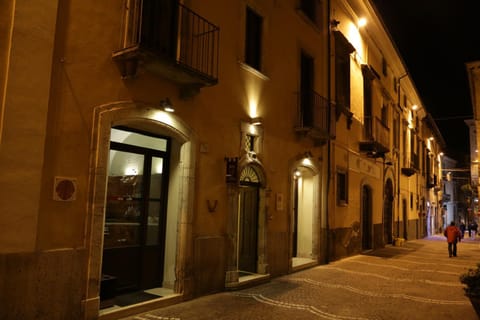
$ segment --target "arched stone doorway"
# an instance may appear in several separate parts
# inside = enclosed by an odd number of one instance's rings
[[[164,161],[169,163],[169,175],[167,180],[163,179],[164,185],[170,192],[163,197],[164,207],[163,211],[165,215],[163,237],[161,248],[163,260],[163,269],[160,274],[155,274],[156,280],[152,282],[147,281],[147,286],[154,284],[178,294],[190,294],[194,291],[190,283],[185,280],[193,277],[184,270],[190,270],[186,267],[192,264],[192,257],[187,253],[192,250],[191,235],[193,215],[193,187],[195,160],[195,137],[189,127],[174,115],[159,110],[149,105],[130,101],[110,104],[96,107],[94,119],[91,170],[89,189],[90,204],[88,213],[90,221],[87,230],[89,241],[89,267],[86,303],[86,311],[92,318],[98,315],[98,310],[100,303],[100,285],[102,278],[102,258],[105,246],[104,233],[109,230],[105,224],[107,201],[109,168],[111,132],[112,128],[120,126],[136,131],[140,131],[149,135],[165,137],[171,142],[168,155],[164,153],[148,155],[149,172],[154,174],[159,173],[152,168]],[[151,188],[152,193],[150,207],[155,207],[162,197],[153,197],[154,192]],[[153,221],[155,217],[146,215],[145,222],[146,229],[149,219]],[[137,151],[143,148],[133,143],[133,148]],[[142,149],[150,150],[150,146]],[[145,151],[147,155],[151,151]],[[150,177],[151,181],[155,179]]]
[[[320,224],[320,205],[319,201],[320,197],[320,177],[317,169],[309,157],[296,162],[291,173],[292,179],[292,190],[291,194],[292,200],[291,213],[291,268],[294,270],[298,268],[305,267],[318,263],[320,246],[319,242]]]
[[[385,183],[384,190],[383,219],[384,229],[384,244],[393,244],[393,205],[394,195],[393,184],[391,179],[387,179]]]
[[[259,215],[259,201],[260,179],[254,167],[248,166],[243,169],[240,175],[239,198],[238,248],[238,268],[241,273],[257,273],[258,249],[258,237]]]
[[[259,161],[245,156],[239,163],[239,178],[238,185],[228,185],[228,198],[229,206],[227,228],[228,239],[230,239],[229,248],[227,251],[227,270],[225,284],[226,288],[235,288],[248,281],[267,276],[266,245],[266,209],[265,205],[266,197],[264,171]]]

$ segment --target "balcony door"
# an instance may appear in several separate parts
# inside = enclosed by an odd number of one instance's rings
[[[143,0],[142,9],[141,29],[140,42],[143,47],[148,49],[157,54],[175,59],[177,42],[178,20],[178,5],[176,0],[164,0],[160,1],[156,0]]]
[[[123,129],[112,129],[110,148],[104,234],[104,242],[102,266],[102,275],[116,278],[115,293],[120,294],[162,286],[165,244],[168,176],[168,158],[169,140],[164,138],[150,136]]]

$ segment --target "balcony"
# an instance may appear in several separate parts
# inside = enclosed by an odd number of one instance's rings
[[[332,119],[334,116],[333,107],[326,98],[311,90],[299,93],[297,105],[298,113],[297,122],[295,127],[295,131],[300,134],[307,135],[317,142],[322,144],[324,143],[334,136],[334,127]]]
[[[137,74],[137,69],[141,66],[152,73],[167,79],[179,85],[184,95],[194,95],[203,87],[218,84],[219,37],[219,28],[183,5],[175,1],[139,0],[127,0],[126,5],[121,49],[114,52],[112,57],[119,68],[122,78],[134,78]]]
[[[382,157],[390,151],[389,146],[389,128],[385,126],[379,118],[375,117],[365,117],[364,127],[365,131],[365,140],[359,143],[360,152],[367,153],[368,156],[375,158]]]

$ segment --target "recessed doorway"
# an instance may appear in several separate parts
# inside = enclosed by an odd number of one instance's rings
[[[112,128],[110,145],[107,190],[105,210],[104,239],[102,263],[101,307],[124,306],[160,297],[159,294],[149,293],[144,290],[162,287],[163,278],[167,215],[170,139],[165,137],[154,136],[122,127]]]

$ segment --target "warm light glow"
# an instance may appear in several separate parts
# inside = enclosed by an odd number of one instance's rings
[[[301,176],[301,172],[299,170],[295,170],[294,174],[296,178],[297,177],[300,177]]]
[[[312,161],[308,158],[304,158],[302,161],[302,165],[307,166],[312,166]]]
[[[152,166],[151,173],[154,174],[162,174],[163,170],[163,159],[161,158],[153,158],[152,161]]]
[[[351,43],[356,50],[354,53],[355,57],[355,58],[360,64],[365,63],[363,57],[365,56],[364,49],[362,43],[362,38],[358,29],[354,23],[350,22],[348,26],[348,30],[346,34],[345,35],[350,43]]]
[[[258,103],[256,99],[257,98],[250,97],[249,100],[248,105],[249,103],[248,110],[249,108],[248,112],[250,116],[254,118],[258,115],[257,112]]]
[[[260,98],[262,90],[265,80],[260,78],[256,75],[252,74],[248,72],[245,74],[244,81],[246,98],[245,103],[245,108],[248,110],[245,110],[250,118],[256,118],[261,115],[261,111],[259,107]]]
[[[262,124],[262,121],[263,119],[259,117],[251,119],[251,125],[253,125],[257,126]]]
[[[445,154],[442,152],[441,151],[439,155],[442,156]]]
[[[366,18],[363,18],[363,17],[359,19],[358,22],[358,26],[359,28],[364,27],[367,23],[367,22]]]
[[[169,112],[174,112],[174,108],[173,105],[168,97],[163,100],[160,101],[160,106],[163,107],[164,111]]]
[[[412,105],[411,109],[412,107],[412,111],[413,109],[414,111],[418,109],[418,105],[414,104],[416,105]]]
[[[154,119],[163,123],[168,124],[173,127],[174,121],[170,113],[168,113],[164,111],[156,111],[153,116]]]
[[[129,167],[125,168],[124,174],[127,175],[136,175],[138,171],[138,168],[136,167]]]
[[[434,139],[434,137],[432,136],[428,138],[430,139],[428,140],[433,141]]]

